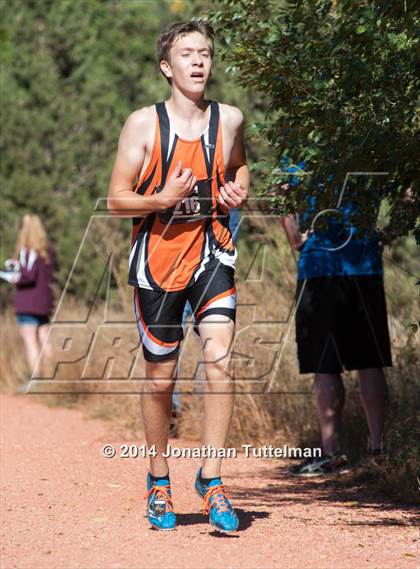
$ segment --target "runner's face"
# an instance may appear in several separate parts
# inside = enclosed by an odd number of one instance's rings
[[[204,91],[207,82],[211,73],[212,61],[209,41],[200,32],[193,32],[176,39],[170,50],[170,62],[160,62],[165,65],[163,69],[166,75],[172,79],[172,83],[177,85],[183,90],[194,93],[200,93]]]

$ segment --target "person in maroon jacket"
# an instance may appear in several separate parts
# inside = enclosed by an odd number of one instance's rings
[[[52,313],[54,303],[53,299],[52,282],[54,266],[54,252],[52,246],[48,242],[46,232],[38,215],[25,214],[20,222],[14,258],[5,262],[7,271],[1,272],[0,276],[16,285],[16,291],[14,305],[19,331],[24,343],[27,359],[32,373],[41,370],[42,362],[39,362],[37,370],[35,368],[42,352],[42,359],[51,357],[51,349],[48,339],[49,320]]]

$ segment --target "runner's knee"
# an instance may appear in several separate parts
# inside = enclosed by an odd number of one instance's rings
[[[230,355],[229,346],[221,345],[215,345],[205,350],[205,359],[206,377],[208,381],[217,380],[217,381],[224,380],[231,381],[230,370]]]
[[[161,362],[154,362],[146,361],[146,374],[147,390],[152,393],[167,393],[172,391],[174,387],[174,374],[176,363],[176,359],[172,359]]]

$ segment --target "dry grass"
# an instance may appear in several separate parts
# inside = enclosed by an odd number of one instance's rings
[[[270,237],[271,229],[266,227],[268,250],[265,255],[259,247],[247,253],[242,247],[242,261],[238,271],[239,306],[236,339],[233,348],[233,368],[237,383],[236,403],[229,444],[238,446],[245,443],[319,447],[318,425],[311,392],[311,377],[298,375],[293,323],[291,313],[294,289],[294,262],[277,232]],[[139,389],[144,373],[143,359],[139,355],[138,338],[129,295],[122,290],[115,295],[116,304],[109,303],[105,314],[103,303],[98,301],[90,312],[69,297],[61,306],[56,318],[68,324],[67,328],[59,326],[52,337],[57,350],[61,350],[66,336],[72,336],[73,342],[65,356],[68,361],[59,367],[55,383],[66,394],[40,395],[33,396],[49,405],[67,405],[82,408],[89,416],[112,420],[128,430],[139,433]],[[414,501],[418,495],[416,477],[419,468],[418,433],[419,384],[418,365],[419,332],[410,332],[407,323],[416,319],[416,292],[409,277],[393,266],[388,266],[386,277],[389,281],[388,302],[395,367],[387,372],[391,394],[391,413],[387,424],[386,443],[388,458],[379,473],[381,488],[403,500]],[[191,329],[185,339],[178,384],[182,409],[179,425],[179,435],[194,440],[200,436],[203,413],[202,397],[198,394],[200,372],[196,365],[200,358],[200,344]],[[23,347],[10,309],[3,314],[0,367],[3,391],[12,392],[29,376],[23,355]],[[358,396],[357,377],[346,373],[347,399],[345,413],[345,444],[354,459],[362,458],[367,448],[367,429]],[[90,356],[72,362],[72,350],[78,351],[83,343],[91,345]],[[398,318],[401,306],[399,292],[404,295],[404,319]],[[131,371],[139,381],[126,379]],[[115,358],[106,363],[108,352]],[[103,377],[93,382],[92,377]]]

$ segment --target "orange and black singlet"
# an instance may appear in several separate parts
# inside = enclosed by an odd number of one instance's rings
[[[184,168],[191,168],[198,181],[191,195],[176,206],[165,211],[150,214],[143,218],[133,218],[132,243],[129,261],[129,284],[136,287],[159,291],[181,291],[194,284],[207,267],[216,263],[234,269],[236,258],[236,252],[229,227],[229,215],[224,212],[217,201],[220,186],[224,185],[224,165],[219,105],[211,100],[211,113],[208,127],[201,137],[193,140],[181,139],[172,129],[164,101],[156,105],[156,121],[154,145],[150,162],[133,190],[140,194],[150,195],[162,188],[180,159]]]

